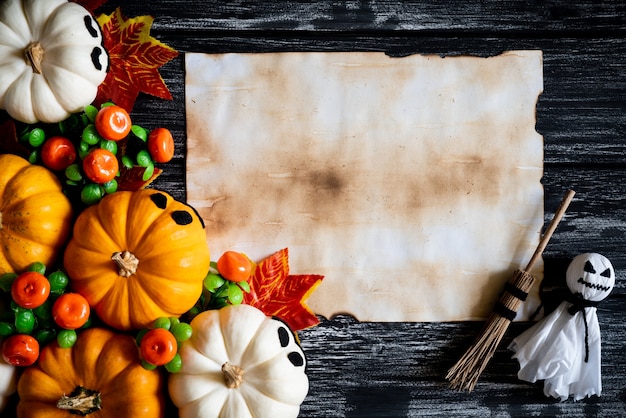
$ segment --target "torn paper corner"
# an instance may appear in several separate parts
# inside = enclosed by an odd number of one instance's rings
[[[205,220],[208,241],[214,255],[235,248],[258,260],[288,246],[293,274],[320,274],[326,277],[307,302],[316,313],[327,317],[346,312],[363,321],[447,321],[486,318],[514,269],[524,267],[538,243],[543,221],[543,137],[535,131],[537,98],[543,90],[542,51],[511,51],[491,58],[414,55],[396,59],[377,52],[218,54],[186,54],[187,164],[187,198]],[[537,301],[536,288],[525,305],[525,311],[532,311]],[[541,262],[533,272],[541,279]]]

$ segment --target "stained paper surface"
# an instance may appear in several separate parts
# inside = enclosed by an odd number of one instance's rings
[[[292,274],[323,274],[325,279],[308,300],[308,305],[320,316],[348,313],[363,321],[443,321],[487,318],[504,285],[516,268],[524,268],[538,243],[543,223],[543,137],[535,131],[537,100],[543,89],[542,51],[514,51],[488,58],[421,55],[393,58],[377,52],[230,54],[186,54],[187,170],[187,199],[206,221],[207,239],[215,260],[224,250],[241,250],[257,261],[288,246]],[[526,312],[535,308],[536,288],[524,306]],[[540,262],[532,273],[540,280],[543,268]]]

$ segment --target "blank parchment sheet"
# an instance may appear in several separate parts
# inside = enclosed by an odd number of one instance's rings
[[[329,318],[343,312],[363,321],[451,321],[487,318],[504,285],[516,268],[524,268],[538,244],[543,223],[543,138],[535,129],[537,100],[543,89],[542,51],[509,51],[493,57],[414,55],[396,58],[377,52],[301,52],[233,54],[186,53],[187,177],[187,200],[204,218],[213,260],[226,250],[242,251],[256,262],[283,248],[288,248],[292,274],[322,274],[325,279],[306,302],[315,313]],[[517,319],[524,319],[538,304],[538,281]],[[540,280],[544,266],[539,262],[532,273]]]

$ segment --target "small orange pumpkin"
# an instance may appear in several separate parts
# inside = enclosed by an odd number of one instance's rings
[[[95,418],[113,417],[120,418],[164,417],[164,379],[158,370],[146,370],[141,364],[134,339],[128,335],[115,333],[111,330],[100,328],[91,328],[79,334],[76,344],[71,348],[62,348],[55,342],[44,347],[36,364],[25,369],[18,382],[19,402],[17,406],[18,418],[40,417],[57,418],[85,415]]]
[[[38,261],[48,265],[55,261],[67,239],[70,231],[72,218],[72,205],[63,193],[60,182],[50,170],[38,165],[33,165],[19,156],[4,153],[0,158],[0,274],[11,272],[21,272],[34,262]]]
[[[176,200],[164,192],[152,189],[144,189],[137,191],[121,191],[108,195],[97,204],[89,207],[79,215],[74,226],[73,236],[66,249],[64,256],[64,265],[74,289],[85,297],[101,319],[110,326],[123,330],[145,328],[160,316],[179,316],[191,308],[201,295],[204,278],[209,270],[210,255],[203,223],[193,208]]]

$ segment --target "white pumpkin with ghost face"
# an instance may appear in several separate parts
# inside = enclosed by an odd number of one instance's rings
[[[606,298],[613,289],[615,281],[615,273],[612,264],[607,258],[600,254],[596,253],[585,253],[577,256],[573,259],[568,268],[566,274],[566,283],[572,294],[580,294],[582,298],[589,301],[598,302]]]
[[[78,4],[64,0],[2,0],[0,4],[0,109],[5,109],[13,119],[27,123],[45,122],[54,123],[65,119],[72,113],[78,112],[95,99],[98,88],[105,78],[108,68],[108,56],[103,46],[103,37],[98,24],[89,11]]]
[[[193,333],[190,339],[182,343],[179,350],[182,360],[182,369],[177,373],[170,375],[168,384],[170,397],[179,410],[180,418],[293,418],[298,417],[300,406],[309,391],[305,357],[291,330],[281,321],[268,317],[260,310],[249,305],[234,305],[217,310],[211,310],[200,313],[191,322]]]

